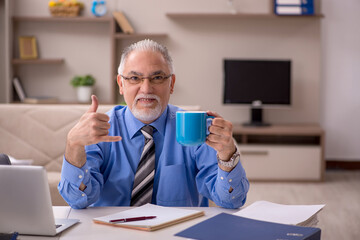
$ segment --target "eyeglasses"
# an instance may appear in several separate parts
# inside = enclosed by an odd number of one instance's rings
[[[140,77],[135,75],[133,76],[126,77],[122,75],[119,75],[124,79],[128,82],[128,83],[132,85],[136,85],[142,83],[145,79],[149,79],[150,84],[157,85],[159,85],[163,83],[169,78],[173,75],[171,74],[167,76],[161,75],[157,75],[145,77]]]

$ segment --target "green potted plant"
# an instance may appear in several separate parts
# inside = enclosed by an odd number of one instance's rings
[[[76,88],[77,92],[77,97],[79,102],[86,103],[91,101],[91,96],[93,92],[93,87],[96,81],[94,77],[91,75],[87,75],[83,76],[75,76],[70,82],[73,87]]]

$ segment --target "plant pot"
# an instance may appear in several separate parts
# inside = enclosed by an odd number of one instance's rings
[[[91,96],[93,91],[93,87],[91,86],[80,86],[76,88],[77,90],[77,97],[79,102],[83,103],[87,103],[91,102]]]

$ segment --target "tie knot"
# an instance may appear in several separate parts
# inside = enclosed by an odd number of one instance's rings
[[[141,128],[141,131],[143,135],[144,135],[146,139],[151,139],[153,134],[153,127],[149,125],[145,125],[145,126]]]

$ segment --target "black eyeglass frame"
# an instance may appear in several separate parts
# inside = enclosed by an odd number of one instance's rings
[[[131,84],[134,85],[138,84],[142,82],[146,79],[150,79],[149,80],[150,83],[155,85],[159,85],[163,83],[173,75],[174,74],[171,74],[167,76],[159,75],[157,75],[145,77],[136,76],[136,75],[129,77],[128,77],[121,75],[120,76],[125,80]],[[158,78],[161,77],[160,79]],[[137,79],[134,79],[135,78]]]

